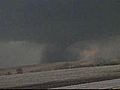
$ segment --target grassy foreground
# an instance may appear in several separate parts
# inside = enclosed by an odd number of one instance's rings
[[[65,69],[53,70],[49,71],[35,72],[19,74],[10,75],[6,75],[0,76],[0,88],[53,88],[62,86],[73,85],[78,84],[91,82],[104,80],[108,80],[113,79],[120,78],[120,65],[110,65],[112,66],[107,66],[91,67],[83,67],[79,68]]]
[[[67,62],[60,62],[47,64],[43,64],[29,65],[16,67],[1,69],[0,70],[0,76],[5,75],[7,75],[20,74],[34,72],[49,71],[53,70],[66,69],[76,68],[87,67],[101,66],[105,66],[105,64],[103,65],[104,64],[97,64],[96,62],[90,61],[71,61]],[[111,64],[106,64],[107,65],[113,65]]]

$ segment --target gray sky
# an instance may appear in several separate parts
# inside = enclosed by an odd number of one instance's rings
[[[120,14],[119,9],[120,11],[120,5],[119,0],[0,0],[0,40],[4,41],[5,40],[26,40],[44,42],[49,42],[61,44],[66,45],[70,43],[74,42],[78,40],[91,38],[98,37],[115,35],[119,33],[120,33],[120,24],[119,26],[120,20]]]

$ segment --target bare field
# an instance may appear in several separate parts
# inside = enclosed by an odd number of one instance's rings
[[[53,88],[63,86],[79,84],[84,83],[96,81],[106,80],[111,79],[120,78],[120,65],[113,65],[111,66],[107,66],[91,67],[76,68],[70,69],[66,69],[56,70],[48,71],[36,72],[20,74],[10,75],[6,75],[0,76],[0,88]]]
[[[72,61],[70,62],[60,62],[48,64],[40,64],[36,65],[38,64],[34,65],[29,65],[17,67],[10,68],[0,69],[0,75],[8,75],[21,73],[22,75],[22,73],[35,72],[47,71],[56,70],[63,69],[76,68],[90,66],[95,66],[95,63],[90,61],[85,62],[87,61]],[[20,71],[22,72],[19,72]]]
[[[89,61],[72,61],[70,62],[61,62],[46,64],[41,64],[31,65],[21,66],[17,67],[7,68],[0,69],[0,76],[5,75],[7,75],[20,74],[34,72],[49,71],[53,70],[66,69],[76,68],[85,67],[89,67],[100,66],[95,63],[97,62]]]

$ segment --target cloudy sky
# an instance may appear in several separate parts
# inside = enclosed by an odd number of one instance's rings
[[[33,42],[41,44],[46,43],[53,43],[63,47],[69,46],[70,44],[75,42],[78,41],[89,39],[100,38],[105,38],[111,36],[120,35],[120,1],[118,0],[0,0],[0,42],[21,41],[26,41]]]
[[[120,20],[120,11],[119,13],[120,8],[120,4],[119,0],[0,0],[0,39],[3,40],[7,40],[11,39],[18,40],[30,40],[42,42],[51,42],[68,44],[66,42],[70,43],[80,39],[83,38],[83,39],[91,37],[101,36],[101,35],[105,36],[107,35],[116,34],[120,32],[120,24],[119,26]]]

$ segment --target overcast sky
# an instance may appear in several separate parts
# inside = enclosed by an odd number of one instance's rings
[[[92,37],[98,37],[107,36],[112,34],[114,35],[120,33],[120,5],[119,0],[0,0],[0,40],[28,40],[43,42],[47,42],[62,43],[66,44],[69,43],[79,40]]]

